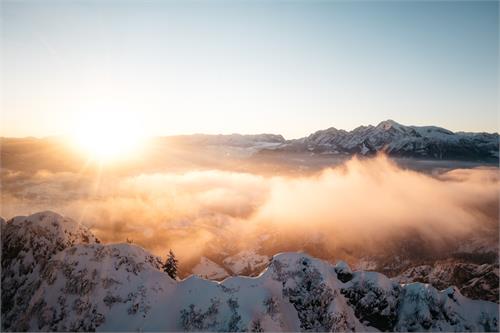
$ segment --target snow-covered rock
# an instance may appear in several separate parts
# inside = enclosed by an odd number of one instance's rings
[[[100,245],[83,229],[78,228],[75,223],[48,212],[22,219],[15,219],[8,222],[18,226],[9,232],[6,247],[12,249],[19,240],[11,235],[28,234],[26,244],[33,244],[33,239],[40,238],[38,249],[46,249],[44,265],[35,265],[36,271],[18,269],[26,258],[25,252],[37,257],[33,245],[23,245],[23,250],[9,260],[8,271],[2,270],[2,292],[6,283],[10,286],[29,277],[29,294],[14,292],[18,312],[10,311],[8,321],[2,316],[3,329],[9,331],[22,330],[35,331],[240,331],[329,331],[418,330],[473,331],[498,330],[498,304],[486,301],[474,301],[462,296],[455,287],[439,291],[429,285],[420,283],[400,284],[377,272],[352,271],[344,262],[333,265],[302,253],[284,253],[274,256],[264,271],[257,277],[230,277],[220,282],[203,279],[194,275],[179,281],[174,280],[161,270],[161,262],[159,258],[132,244]],[[47,239],[61,241],[65,246],[50,248]]]
[[[393,330],[398,331],[462,331],[498,331],[498,307],[492,306],[493,303],[471,300],[465,297],[454,287],[450,287],[442,291],[438,291],[429,284],[413,283],[404,286],[399,302],[398,316]]]
[[[30,299],[41,284],[40,275],[53,255],[76,244],[88,243],[90,244],[98,242],[95,236],[84,226],[72,220],[50,211],[46,211],[27,216],[18,216],[2,224],[1,236],[2,244],[2,325],[6,327],[11,326],[11,321],[25,311]]]
[[[229,273],[222,267],[211,260],[205,257],[201,257],[200,261],[197,265],[192,268],[191,272],[196,275],[197,275],[203,278],[214,280],[221,280],[229,276]]]
[[[348,264],[343,261],[340,261],[335,265],[334,270],[337,274],[337,278],[343,282],[346,282],[352,279],[353,275],[353,273],[351,269],[348,265]]]
[[[107,245],[90,244],[76,246],[62,251],[53,257],[40,274],[41,283],[31,299],[26,311],[19,314],[8,329],[20,331],[93,331],[98,328],[102,330],[117,330],[124,331],[142,321],[162,294],[175,288],[175,282],[166,273],[162,272],[160,259],[135,246],[124,244]]]
[[[237,254],[227,257],[223,260],[223,264],[234,274],[239,275],[251,275],[257,273],[261,271],[269,264],[270,258],[269,256],[259,254],[253,250],[246,250],[237,253]]]
[[[400,283],[422,282],[431,284],[437,288],[443,289],[452,285],[459,287],[462,294],[473,299],[480,299],[498,302],[499,292],[499,264],[477,264],[471,263],[449,262],[445,261],[443,262],[437,262],[432,265],[423,265],[412,267],[393,279]]]
[[[408,126],[402,125],[392,120],[386,120],[375,126],[361,126],[351,131],[338,130],[334,128],[318,131],[304,138],[288,141],[277,147],[272,148],[276,151],[300,151],[318,153],[373,155],[378,152],[384,152],[392,156],[425,158],[430,159],[453,159],[474,160],[497,161],[499,156],[499,133],[477,133],[453,132],[436,126]]]

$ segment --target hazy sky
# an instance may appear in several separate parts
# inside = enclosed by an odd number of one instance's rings
[[[362,124],[375,124],[388,117],[404,124],[444,126],[453,130],[498,131],[498,91],[499,5],[497,1],[381,2],[289,1],[199,1],[195,2],[157,1],[39,1],[1,1],[2,33],[1,37],[2,75],[1,136],[43,136],[71,133],[78,124],[79,117],[86,113],[124,113],[150,134],[209,133],[280,133],[289,138],[302,136],[319,129],[331,127],[350,129]]]

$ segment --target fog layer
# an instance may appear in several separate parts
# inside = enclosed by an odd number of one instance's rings
[[[268,176],[246,173],[217,170],[154,173],[118,176],[103,170],[99,173],[80,173],[40,171],[31,173],[2,169],[2,197],[1,214],[6,218],[50,209],[88,225],[103,242],[115,242],[132,241],[162,256],[171,247],[185,261],[196,260],[202,253],[232,252],[248,248],[270,248],[274,251],[295,249],[302,250],[311,242],[332,253],[341,250],[345,253],[359,249],[371,250],[386,246],[392,240],[413,235],[425,240],[422,246],[443,244],[482,233],[498,234],[498,211],[500,176],[497,168],[457,169],[434,176],[400,168],[383,155],[372,159],[359,160],[354,158],[340,166],[305,176]],[[274,240],[274,244],[264,243],[270,237]]]

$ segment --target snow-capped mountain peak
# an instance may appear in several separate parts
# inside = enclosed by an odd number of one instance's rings
[[[351,131],[338,130],[333,128],[318,131],[306,137],[295,140],[290,140],[276,147],[273,147],[273,151],[289,151],[349,155],[354,154],[371,155],[381,151],[393,156],[410,157],[429,159],[451,159],[498,161],[499,139],[498,134],[453,132],[436,126],[406,126],[398,123],[393,120],[386,120],[381,122],[376,126],[361,126]]]
[[[394,120],[389,119],[379,123],[376,127],[379,128],[386,130],[388,130],[392,128],[398,129],[399,130],[403,128],[404,127],[400,124],[394,121]]]

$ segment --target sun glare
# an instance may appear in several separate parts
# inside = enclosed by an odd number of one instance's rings
[[[104,112],[100,113],[86,113],[78,119],[73,135],[76,145],[93,159],[103,162],[121,159],[129,159],[139,152],[140,148],[144,141],[144,136],[141,130],[140,124],[137,124],[135,119],[126,114]]]

